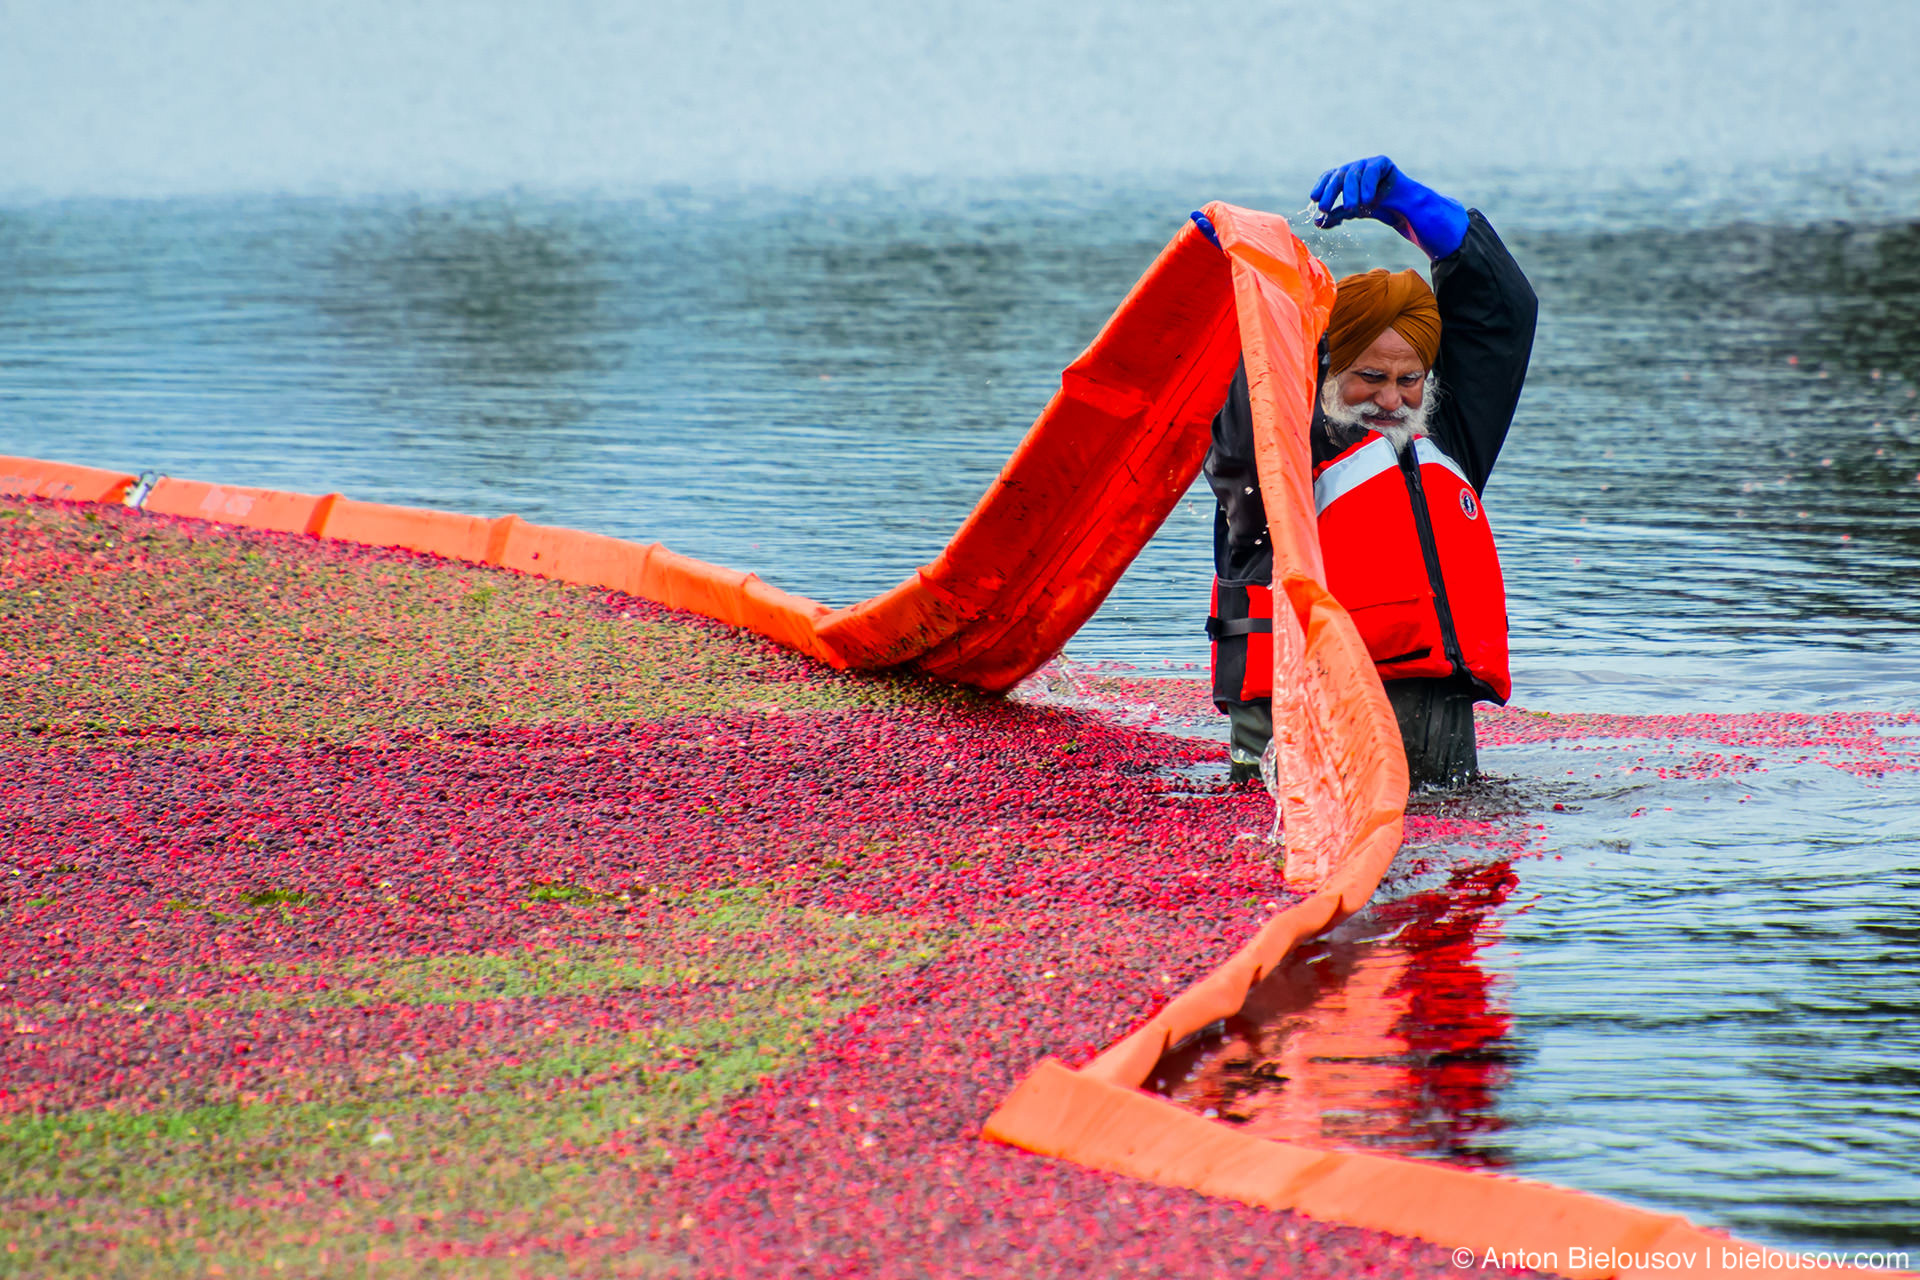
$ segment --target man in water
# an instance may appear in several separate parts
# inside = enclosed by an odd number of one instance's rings
[[[1384,222],[1428,254],[1434,285],[1414,271],[1374,271],[1342,278],[1323,345],[1320,393],[1310,429],[1316,506],[1328,588],[1353,617],[1395,708],[1414,786],[1454,786],[1478,776],[1473,703],[1505,701],[1510,691],[1504,587],[1481,495],[1513,418],[1530,356],[1538,303],[1527,280],[1484,216],[1412,180],[1383,156],[1342,165],[1323,174],[1312,193],[1323,228],[1357,217]],[[1243,365],[1216,420],[1205,472],[1220,502],[1215,524],[1216,577],[1212,617],[1214,699],[1230,721],[1229,755],[1235,780],[1253,777],[1272,733],[1272,558],[1255,464],[1248,390]]]

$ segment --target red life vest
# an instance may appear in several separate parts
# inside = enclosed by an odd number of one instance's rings
[[[1410,456],[1401,456],[1386,437],[1370,431],[1365,438],[1315,470],[1314,490],[1327,587],[1351,615],[1383,680],[1467,674],[1490,700],[1504,703],[1511,692],[1504,587],[1491,529],[1479,497],[1456,463],[1427,438],[1416,438]],[[1219,639],[1247,633],[1248,643],[1239,685],[1241,701],[1271,697],[1271,593],[1267,587],[1223,587],[1216,582],[1212,620],[1216,698],[1236,673],[1222,670]],[[1244,593],[1246,622],[1233,623]]]
[[[1249,701],[1271,697],[1273,659],[1272,648],[1272,595],[1270,584],[1223,585],[1216,576],[1207,628],[1212,644],[1211,668],[1215,699]],[[1245,644],[1228,644],[1223,653],[1221,641],[1244,636]]]

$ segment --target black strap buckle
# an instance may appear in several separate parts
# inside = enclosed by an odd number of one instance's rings
[[[1206,629],[1210,640],[1217,642],[1223,639],[1251,634],[1270,634],[1273,630],[1272,619],[1250,617],[1227,620],[1209,616]]]

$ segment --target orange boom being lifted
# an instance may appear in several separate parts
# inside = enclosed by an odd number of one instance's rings
[[[1406,790],[1404,758],[1392,714],[1351,620],[1325,589],[1306,440],[1316,369],[1315,350],[1335,296],[1331,276],[1278,217],[1213,202],[1204,208],[1219,243],[1185,223],[1085,351],[1063,374],[1061,387],[942,555],[893,590],[839,611],[769,586],[753,575],[681,556],[662,546],[531,524],[511,515],[495,519],[162,477],[148,485],[116,472],[26,459],[0,459],[0,492],[132,503],[155,512],[433,553],[627,592],[755,631],[835,666],[868,670],[903,667],[999,693],[1051,660],[1093,614],[1196,477],[1209,445],[1209,424],[1240,361],[1248,370],[1263,491],[1275,542],[1274,592],[1285,618],[1272,637],[1276,733],[1289,881],[1318,887],[1378,837],[1396,845]]]

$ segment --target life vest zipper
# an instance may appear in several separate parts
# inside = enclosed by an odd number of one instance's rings
[[[1442,635],[1444,653],[1456,674],[1468,674],[1452,616],[1429,509],[1424,497],[1424,491],[1413,443],[1409,441],[1405,448],[1396,447],[1395,452],[1406,486],[1435,602],[1435,608]]]

